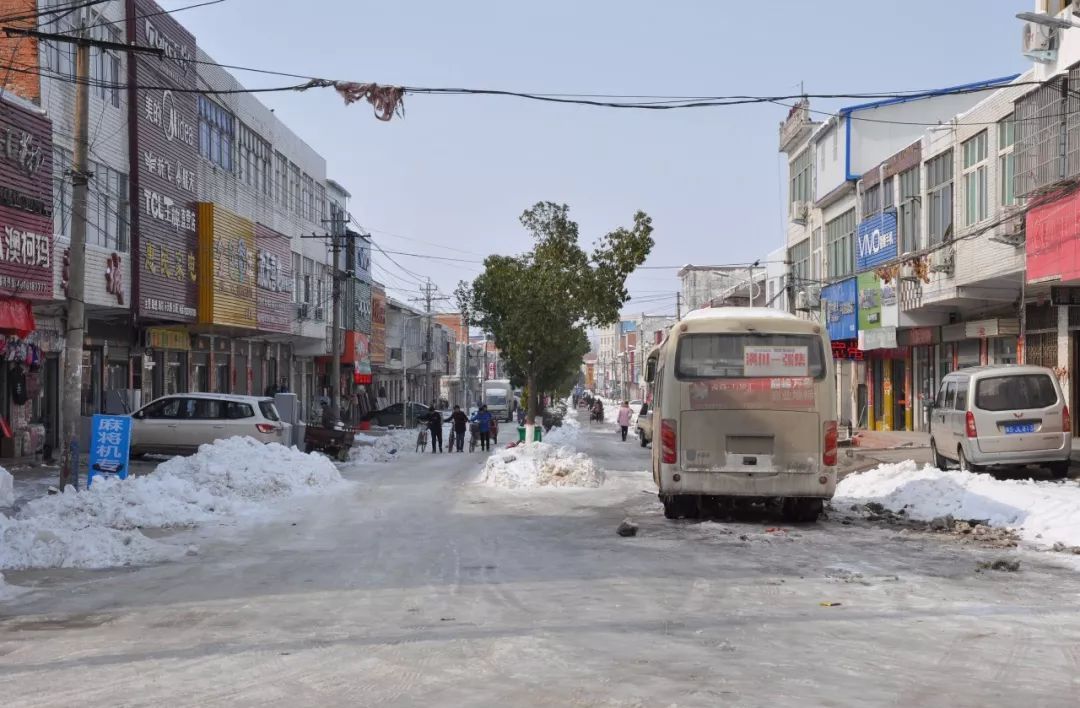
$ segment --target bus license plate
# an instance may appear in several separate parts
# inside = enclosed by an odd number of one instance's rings
[[[1035,426],[1032,422],[1028,424],[1010,424],[1005,426],[1005,434],[1016,434],[1035,433]]]

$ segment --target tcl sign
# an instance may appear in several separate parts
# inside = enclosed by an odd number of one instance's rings
[[[1053,280],[1069,281],[1080,280],[1080,251],[1076,247],[1076,240],[1080,235],[1080,191],[1046,204],[1032,208],[1026,215],[1026,244],[1027,278],[1029,282]]]

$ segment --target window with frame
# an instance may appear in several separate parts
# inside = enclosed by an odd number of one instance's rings
[[[963,178],[965,201],[965,226],[972,226],[988,218],[989,214],[988,173],[987,161],[988,155],[988,132],[985,130],[962,144],[963,154]]]
[[[788,257],[793,284],[796,290],[804,288],[812,278],[810,270],[811,246],[811,240],[807,239],[788,249]]]
[[[1041,0],[1042,9],[1045,14],[1057,15],[1063,12],[1069,6],[1070,0]]]
[[[298,253],[292,253],[294,287],[294,303],[299,304],[307,302],[303,287],[304,283],[304,274],[302,260],[302,256]]]
[[[321,182],[316,184],[316,207],[319,220],[327,220],[331,218],[331,216],[329,212],[325,186]]]
[[[284,208],[288,208],[289,204],[288,177],[289,172],[287,159],[281,152],[275,152],[275,202]]]
[[[868,217],[879,212],[881,208],[881,189],[880,184],[876,184],[864,190],[862,197],[863,217]]]
[[[999,204],[1003,206],[1012,206],[1016,204],[1015,189],[1015,183],[1016,165],[1014,152],[1016,123],[1014,114],[1011,114],[997,123],[998,149],[998,160]]]
[[[301,215],[309,221],[316,221],[318,218],[315,213],[314,202],[315,195],[314,190],[314,180],[308,174],[303,173],[301,179]]]
[[[887,210],[895,207],[894,181],[894,177],[891,176],[882,181],[881,201],[883,209]]]
[[[313,260],[309,258],[304,258],[303,267],[302,296],[302,302],[311,306],[315,278],[315,264]]]
[[[127,175],[95,161],[90,161],[90,175],[87,193],[87,243],[126,253],[129,248],[129,191]],[[53,191],[54,231],[70,240],[71,232],[72,185],[70,178],[72,163],[72,153],[66,149],[54,147],[54,186]]]
[[[237,121],[238,125],[237,154],[237,174],[239,179],[250,187],[268,196],[271,192],[271,145],[257,133],[242,122]]]
[[[810,277],[815,283],[821,280],[822,250],[821,228],[817,227],[812,230],[811,242],[810,265]]]
[[[898,175],[899,201],[897,208],[898,230],[901,253],[910,253],[920,249],[921,225],[921,219],[920,168],[914,167],[903,172]]]
[[[931,246],[952,240],[953,212],[953,153],[951,149],[926,162],[927,182],[928,241]]]
[[[288,208],[296,214],[302,214],[301,181],[301,172],[298,166],[290,161],[288,166],[289,170],[288,176],[289,182],[289,191]]]
[[[233,171],[233,147],[236,135],[236,120],[232,113],[205,96],[201,95],[198,98],[199,120],[199,142],[200,154],[214,164],[227,171]]]
[[[812,200],[812,178],[813,158],[812,149],[806,148],[790,163],[789,202],[808,202]]]
[[[856,225],[856,209],[852,209],[825,224],[826,231],[825,238],[826,242],[827,266],[826,270],[828,279],[835,279],[850,275],[854,272],[854,245]]]
[[[120,53],[91,45],[90,52],[90,66],[91,94],[114,107],[119,107],[123,79]],[[73,34],[78,31],[81,18],[85,18],[85,25],[90,39],[106,42],[123,43],[121,32],[116,22],[107,20],[93,8],[83,8],[81,12],[65,12],[48,20],[43,18],[40,27],[40,31],[65,34]],[[74,78],[75,72],[76,44],[64,42],[47,42],[43,44],[44,67],[63,77]],[[65,0],[52,0],[42,3],[42,13],[49,7],[70,9],[70,3]]]

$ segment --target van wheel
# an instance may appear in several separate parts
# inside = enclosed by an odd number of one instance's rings
[[[971,464],[967,459],[962,447],[958,447],[958,461],[959,469],[964,472],[971,472],[973,473],[983,471],[981,466]]]
[[[1063,461],[1061,462],[1052,463],[1049,467],[1050,474],[1053,479],[1063,479],[1067,478],[1070,470],[1070,461]]]
[[[937,469],[942,470],[947,470],[948,461],[939,452],[935,440],[931,439],[930,444],[932,459]]]
[[[785,498],[783,502],[782,515],[786,521],[796,523],[812,523],[816,522],[823,509],[823,500],[819,498]]]

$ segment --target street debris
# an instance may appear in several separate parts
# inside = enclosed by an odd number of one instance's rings
[[[567,447],[558,447],[549,443],[540,442],[494,453],[487,460],[479,481],[484,484],[512,489],[548,486],[561,487],[599,487],[604,483],[605,475],[592,459]]]
[[[633,537],[637,535],[638,530],[638,526],[632,522],[630,518],[625,518],[620,524],[617,529],[617,534],[622,537]]]
[[[988,474],[938,470],[930,465],[920,468],[911,460],[899,463],[881,465],[872,470],[847,476],[839,483],[833,503],[834,509],[855,507],[868,521],[917,526],[917,522],[926,522],[931,530],[955,535],[1004,548],[1014,546],[1018,538],[1049,548],[1058,542],[1068,547],[1080,546],[1080,487],[1056,482],[1038,482],[1030,480],[999,480]]]
[[[1018,572],[1020,568],[1020,561],[1009,559],[996,559],[998,560],[981,562],[977,565],[979,570],[989,570],[1009,572]]]
[[[842,606],[842,603],[838,602],[823,601],[818,604],[822,607],[835,607]]]

